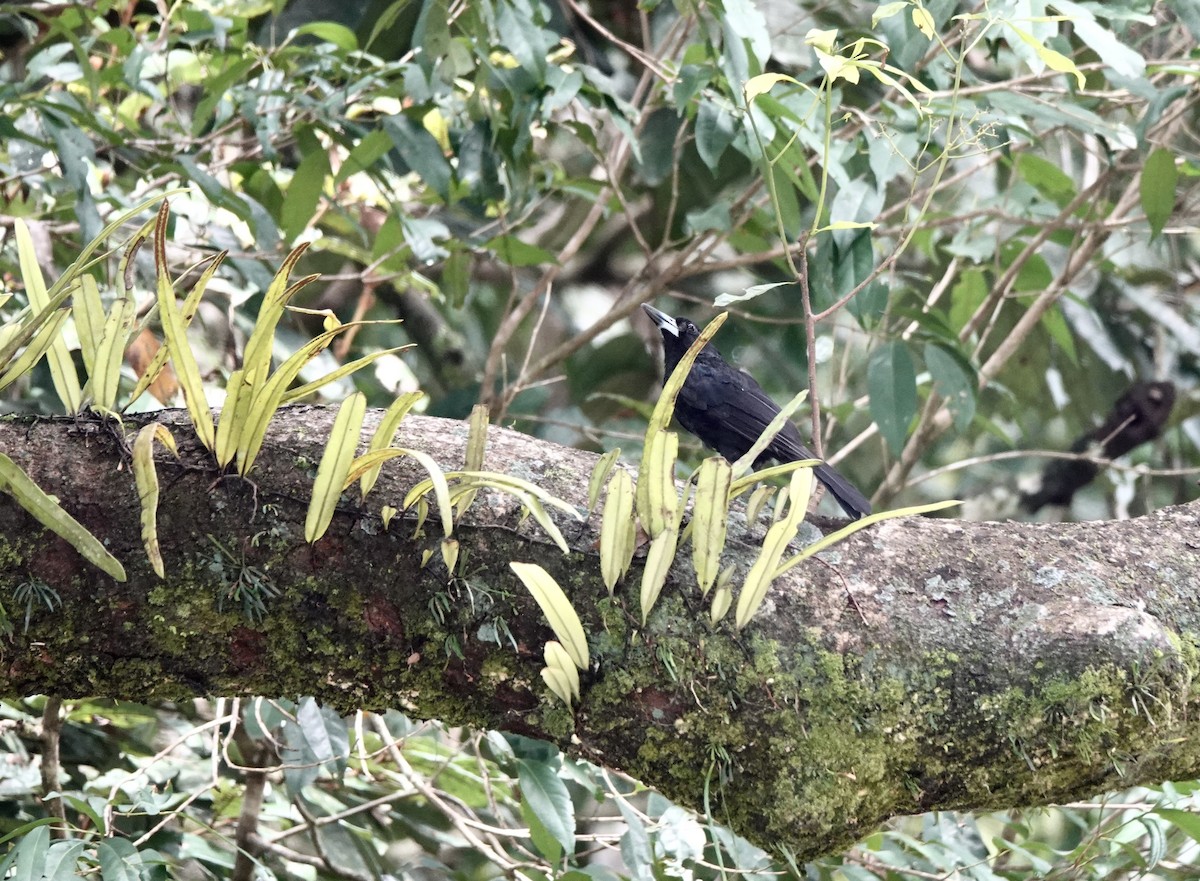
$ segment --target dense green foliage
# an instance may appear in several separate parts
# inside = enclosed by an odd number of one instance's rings
[[[1035,449],[1062,450],[1095,424],[1134,377],[1172,380],[1181,392],[1163,441],[1133,453],[1167,474],[1111,468],[1075,502],[1077,516],[1119,516],[1193,498],[1200,439],[1192,391],[1200,348],[1194,287],[1200,13],[1191,2],[791,3],[712,2],[595,7],[527,2],[201,2],[159,6],[104,0],[90,5],[0,6],[0,222],[24,217],[48,279],[117,215],[173,187],[170,263],[184,276],[218,248],[231,253],[209,284],[192,333],[211,401],[218,403],[278,266],[298,242],[310,243],[296,274],[321,273],[293,302],[340,318],[405,319],[348,332],[312,366],[316,372],[407,342],[417,343],[320,392],[335,401],[357,388],[377,407],[419,386],[432,414],[465,417],[480,400],[504,423],[565,443],[636,452],[657,390],[650,329],[635,310],[646,300],[707,322],[714,304],[733,311],[718,342],[782,401],[811,383],[826,443],[849,454],[838,466],[885,505],[971,497],[978,517],[1012,513],[1016,480],[1041,468]],[[236,845],[256,846],[261,877],[481,876],[710,877],[756,870],[824,878],[1026,877],[1185,876],[1200,833],[1188,785],[1044,813],[902,820],[835,861],[799,868],[655,797],[521,738],[448,731],[391,714],[342,720],[310,701],[224,701],[152,708],[95,701],[68,702],[60,739],[40,698],[4,703],[1,834],[13,833],[16,878],[71,877],[78,863],[106,877],[252,877]],[[46,365],[0,400],[5,411],[62,412]],[[57,607],[53,589],[34,585],[1,600],[9,629]],[[61,739],[61,799],[39,802],[38,740]],[[294,312],[274,342],[281,361],[320,330],[321,316]],[[12,296],[0,309],[6,321],[27,303],[12,234],[0,254]],[[129,276],[143,316],[154,300],[152,254],[141,254]],[[106,298],[121,279],[116,249],[94,267]],[[48,808],[62,804],[71,834],[49,846]],[[125,382],[131,388],[149,355],[130,355]],[[144,345],[162,332],[151,319]]]

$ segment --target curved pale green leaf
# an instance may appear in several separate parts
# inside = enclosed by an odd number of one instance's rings
[[[959,500],[949,500],[930,504],[907,507],[890,511],[877,512],[850,523],[846,526],[822,538],[782,564],[776,569],[772,577],[778,577],[804,560],[843,540],[863,528],[885,520],[928,513],[961,504]]]
[[[581,670],[589,669],[589,652],[585,633],[579,618],[568,598],[554,579],[539,565],[513,561],[508,565],[526,586],[546,616],[553,631],[576,666]]]
[[[305,523],[305,539],[311,544],[323,536],[331,523],[344,487],[348,485],[347,476],[350,471],[361,437],[362,424],[366,408],[366,396],[360,392],[352,395],[343,402],[335,419],[330,436],[319,464]]]
[[[1158,147],[1152,151],[1143,164],[1140,181],[1140,201],[1151,230],[1151,238],[1155,238],[1160,234],[1175,208],[1178,173],[1174,154],[1168,149]]]
[[[155,227],[154,242],[158,308],[166,342],[193,426],[200,441],[207,449],[215,451],[215,431],[212,413],[208,406],[199,369],[186,336],[186,326],[176,305],[174,289],[167,269],[166,246],[166,233],[169,216],[169,204],[164,201],[161,206]]]
[[[149,423],[139,431],[133,446],[132,467],[138,492],[141,513],[142,539],[152,567],[160,579],[166,577],[157,534],[157,509],[159,498],[159,483],[153,457],[153,444],[156,440],[177,457],[178,451],[174,437],[165,426],[159,423]]]
[[[121,563],[105,549],[102,543],[67,512],[52,498],[39,488],[11,458],[0,452],[0,490],[12,496],[21,507],[48,529],[61,537],[74,547],[83,557],[116,580],[122,582],[126,581],[126,574]]]
[[[793,472],[788,489],[789,506],[785,516],[769,528],[757,558],[751,566],[738,597],[735,615],[735,624],[739,630],[746,625],[761,606],[777,573],[778,564],[789,543],[793,540],[805,515],[813,480],[812,472],[806,469]]]
[[[599,542],[602,578],[611,597],[616,584],[628,570],[635,550],[636,532],[634,513],[634,493],[632,479],[625,469],[617,469],[609,482],[602,518]]]
[[[679,500],[675,487],[675,464],[678,452],[678,437],[674,432],[659,431],[649,435],[638,477],[636,498],[639,517],[647,533],[653,538],[662,533],[674,519],[679,506]]]
[[[732,477],[740,477],[750,470],[757,459],[764,452],[794,413],[807,397],[809,390],[805,389],[794,396],[771,421],[746,453],[741,456],[732,466]]]
[[[424,392],[416,391],[400,394],[386,410],[370,442],[368,452],[375,452],[389,447],[399,426],[404,418],[417,403],[425,396]],[[360,479],[360,492],[363,500],[375,485],[380,472],[380,467],[376,466],[364,472]]]
[[[692,529],[693,563],[702,595],[707,595],[719,572],[720,556],[726,542],[732,468],[724,457],[710,457],[702,463],[698,473],[691,525]]]
[[[63,308],[56,311],[47,321],[39,322],[40,328],[28,346],[0,375],[0,391],[13,382],[31,371],[46,352],[60,337],[63,325],[70,313],[69,309]]]
[[[588,513],[590,514],[594,509],[601,490],[620,454],[620,448],[614,448],[599,458],[594,467],[589,480],[588,497]]]
[[[52,298],[47,289],[30,232],[23,219],[17,218],[14,223],[19,268],[31,308],[36,312],[49,308]],[[76,369],[65,340],[57,335],[51,342],[46,351],[52,382],[60,400],[68,413],[78,412],[82,405],[82,394]]]
[[[674,559],[679,533],[678,527],[673,521],[669,527],[652,540],[647,552],[639,596],[640,602],[642,624],[645,624],[662,590]]]

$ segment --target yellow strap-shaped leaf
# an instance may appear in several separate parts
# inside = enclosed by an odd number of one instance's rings
[[[642,614],[642,623],[644,626],[660,594],[670,570],[675,554],[678,536],[678,528],[673,521],[670,526],[651,541],[646,558],[640,590],[640,603]]]
[[[156,439],[173,454],[179,456],[174,437],[164,425],[156,422],[145,425],[139,432],[133,445],[132,466],[138,493],[141,512],[142,539],[151,565],[158,577],[165,578],[165,571],[158,540],[156,519],[159,497],[159,483],[153,457],[153,444]]]
[[[551,628],[574,664],[581,670],[589,669],[589,652],[585,634],[579,618],[569,600],[552,576],[539,565],[513,561],[508,565],[529,590],[547,618]]]
[[[784,517],[769,528],[758,556],[752,565],[739,594],[735,614],[735,625],[739,630],[745,626],[761,606],[775,576],[779,561],[794,537],[805,515],[813,478],[810,470],[799,470],[793,473],[788,489],[789,498],[794,500]]]
[[[377,351],[342,365],[317,379],[289,391],[284,394],[280,405],[287,405],[302,399],[328,385],[354,373],[379,359],[413,347],[414,343]]]
[[[0,347],[0,371],[12,362],[19,350],[30,342],[60,311],[69,315],[70,309],[64,310],[60,308],[73,293],[72,289],[66,288],[49,298],[46,306],[39,310],[22,310],[17,319],[11,321],[0,329],[0,339],[3,343]]]
[[[748,488],[759,482],[790,474],[798,469],[811,468],[822,463],[820,459],[807,459],[775,465],[734,479],[731,485],[731,499],[739,496]]]
[[[425,396],[422,391],[400,394],[386,410],[371,440],[368,452],[375,452],[389,447],[399,426],[404,418],[417,403]],[[374,486],[380,473],[381,466],[375,466],[363,472],[360,481],[361,496],[363,500]]]
[[[748,524],[752,524],[756,523],[762,511],[776,491],[777,487],[770,485],[764,485],[757,488],[746,503],[746,515]]]
[[[843,540],[858,531],[877,522],[928,513],[961,504],[960,500],[948,500],[940,502],[887,511],[877,512],[850,523],[846,526],[825,536],[779,566],[774,573],[774,577],[781,575],[808,558]]]
[[[362,424],[366,408],[366,396],[358,391],[345,400],[339,409],[319,465],[305,523],[305,539],[311,544],[323,536],[331,523],[344,487],[348,485],[347,479],[361,438]]]
[[[252,391],[246,383],[242,369],[235,369],[229,376],[226,383],[226,396],[217,422],[215,436],[215,456],[219,467],[223,469],[232,461],[235,456],[248,420],[249,404],[252,398]]]
[[[462,472],[452,472],[453,477],[466,481],[475,481],[481,486],[489,486],[503,491],[510,488],[517,489],[534,496],[542,502],[558,509],[578,520],[585,519],[575,507],[553,495],[530,481],[511,475],[495,472],[480,472],[464,471]]]
[[[157,301],[165,338],[195,431],[202,444],[209,450],[215,450],[215,432],[212,414],[207,404],[200,372],[186,336],[186,328],[176,304],[174,290],[167,267],[166,248],[166,234],[170,206],[164,201],[160,209],[155,227],[154,241],[157,288]]]
[[[270,370],[276,326],[283,315],[287,301],[299,288],[288,286],[288,277],[307,248],[307,243],[302,243],[290,252],[273,278],[262,300],[253,330],[244,350],[242,366],[252,385],[256,386],[264,381]]]
[[[380,462],[393,457],[393,453],[409,456],[417,460],[428,473],[437,500],[444,536],[449,537],[453,532],[452,508],[446,476],[434,459],[422,451],[411,449],[397,448],[365,454],[361,459],[368,460],[372,457],[379,457]],[[407,509],[422,496],[410,491],[402,506]]]
[[[712,596],[710,612],[710,621],[714,625],[720,622],[728,612],[732,604],[732,592],[731,583],[735,568],[732,564],[720,572]]]
[[[252,375],[248,363],[243,366],[243,384],[248,387],[239,397],[238,408],[245,406],[246,420],[241,430],[237,449],[238,473],[244,476],[250,471],[263,443],[269,423],[280,406],[283,395],[305,364],[327,347],[339,334],[353,325],[352,323],[320,334],[295,352],[271,375],[259,370]],[[267,369],[270,362],[268,352]]]
[[[611,597],[616,584],[628,570],[635,549],[636,533],[634,514],[633,484],[630,475],[623,469],[617,469],[609,482],[603,513],[599,540],[602,577]]]
[[[454,574],[459,555],[459,542],[451,538],[444,538],[440,544],[443,561],[449,573]]]
[[[702,595],[707,595],[719,572],[721,555],[726,541],[729,504],[729,490],[734,468],[722,457],[718,456],[707,459],[702,463],[697,476],[695,501],[693,505],[692,530],[693,564]]]
[[[770,422],[747,452],[740,457],[733,465],[732,472],[734,477],[740,477],[750,470],[757,459],[763,453],[786,423],[807,397],[809,391],[805,389],[793,397]]]
[[[49,320],[40,323],[40,328],[26,349],[0,375],[0,391],[16,380],[25,375],[32,369],[60,336],[61,330],[71,310],[63,308],[54,313]]]
[[[12,459],[0,452],[0,490],[12,496],[21,507],[48,529],[61,537],[74,547],[83,557],[116,580],[122,582],[126,581],[126,574],[120,562],[105,549],[102,543],[67,512],[52,498],[39,488]]]
[[[565,671],[567,668],[552,667],[546,666],[540,672],[541,677],[553,694],[565,703],[568,707],[572,707],[573,699],[571,688],[571,682]],[[575,670],[572,665],[569,669]]]
[[[482,472],[486,452],[487,434],[489,423],[489,410],[486,405],[476,404],[473,408],[469,421],[467,445],[463,470],[470,472]],[[461,519],[472,503],[477,493],[473,490],[462,495],[456,503],[456,517]]]
[[[577,668],[569,654],[559,641],[551,640],[546,643],[543,653],[547,668],[560,672],[567,685],[567,691],[570,698],[578,699],[581,695],[580,682]],[[570,705],[572,700],[568,699],[565,701]]]
[[[88,383],[94,406],[102,412],[115,410],[122,362],[128,339],[135,320],[135,305],[131,297],[120,297],[114,300],[99,337]],[[81,277],[81,284],[87,288],[90,275]]]
[[[31,308],[36,312],[46,309],[50,304],[52,298],[47,289],[30,232],[23,219],[17,218],[14,223],[18,255],[18,264]],[[52,383],[67,413],[78,412],[82,404],[82,394],[77,373],[65,340],[56,336],[46,351]]]
[[[601,456],[594,467],[589,480],[588,497],[588,511],[589,515],[595,508],[600,492],[620,454],[620,448],[615,448]]]
[[[180,319],[185,330],[189,326],[199,307],[203,295],[211,279],[229,252],[221,251],[212,258],[185,299],[180,309]],[[170,352],[168,347],[160,347],[156,352],[138,380],[128,400],[132,403],[148,390],[159,377],[167,362]],[[120,269],[133,257],[140,242],[136,239],[131,244],[124,257]]]
[[[86,372],[89,377],[93,377],[96,350],[99,346],[105,322],[105,314],[99,288],[94,276],[85,273],[79,280],[80,284],[73,301],[73,311],[76,331]]]
[[[674,521],[679,505],[679,499],[675,488],[674,469],[678,451],[678,437],[674,432],[661,431],[649,436],[638,477],[637,496],[638,513],[644,528],[651,538],[657,537]]]
[[[482,404],[477,404],[473,407],[469,422],[468,435],[464,471],[469,472],[479,472],[483,470],[489,424],[489,410],[487,406]]]

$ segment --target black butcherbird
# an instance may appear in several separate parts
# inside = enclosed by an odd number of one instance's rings
[[[677,398],[674,413],[680,425],[732,463],[746,453],[781,410],[750,375],[728,364],[710,342],[699,354]],[[648,304],[643,309],[660,329],[664,346],[665,377],[668,377],[700,332],[696,325],[684,318],[673,318]],[[814,466],[814,474],[829,490],[850,517],[856,519],[870,513],[871,505],[859,490],[827,463]],[[755,463],[757,467],[770,458],[783,463],[817,457],[805,446],[795,425],[788,420]]]

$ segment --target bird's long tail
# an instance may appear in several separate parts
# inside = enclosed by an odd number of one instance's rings
[[[823,463],[813,467],[814,474],[826,487],[849,516],[853,519],[858,519],[870,513],[872,509],[869,501],[858,489],[830,465]]]

